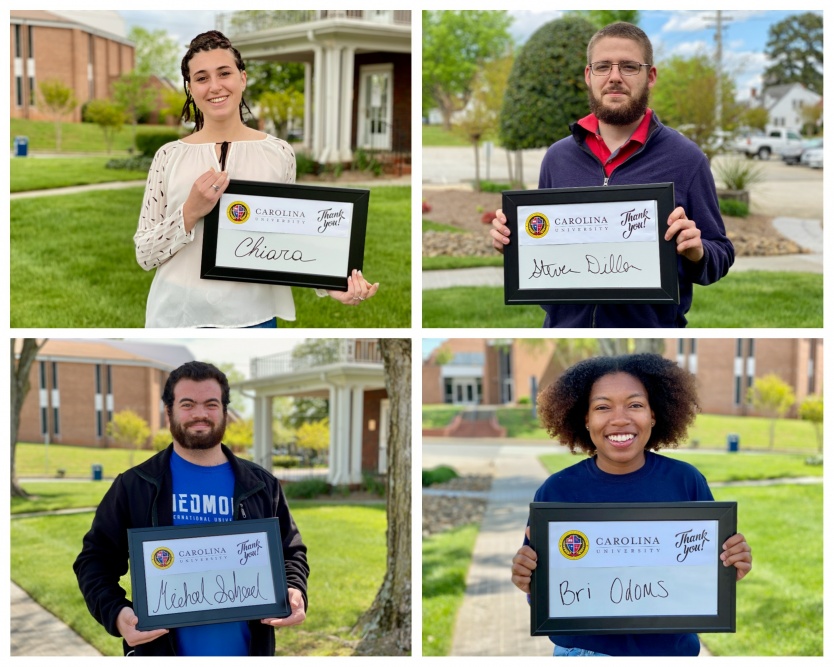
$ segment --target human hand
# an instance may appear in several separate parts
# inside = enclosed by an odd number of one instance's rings
[[[212,168],[196,179],[183,206],[183,214],[186,232],[191,232],[198,220],[204,217],[213,209],[228,186],[230,178],[227,172],[217,172]]]
[[[537,553],[528,545],[523,545],[512,559],[512,575],[511,579],[514,585],[524,592],[529,594],[532,571],[537,568]],[[525,534],[529,540],[530,535],[530,529],[528,525]]]
[[[688,219],[683,207],[676,207],[670,215],[667,221],[668,228],[665,235],[665,240],[670,240],[677,235],[676,244],[676,253],[682,255],[687,259],[695,263],[700,261],[705,256],[701,238],[701,233],[693,220]]]
[[[361,271],[354,269],[348,279],[348,288],[346,292],[335,290],[327,290],[328,295],[345,305],[358,305],[363,301],[373,297],[376,293],[379,287],[379,283],[371,284],[363,278]]]
[[[306,613],[302,593],[297,589],[288,586],[288,592],[291,615],[285,618],[270,618],[262,619],[261,623],[277,627],[286,627],[296,625],[303,623],[306,618]]]
[[[506,225],[507,219],[501,208],[495,211],[495,217],[492,222],[493,229],[490,230],[490,234],[493,240],[493,246],[499,253],[503,254],[505,245],[509,243],[510,229]]]
[[[739,581],[751,571],[752,567],[752,552],[742,533],[736,533],[726,540],[722,547],[723,551],[720,556],[725,568],[732,565],[736,567],[736,580]]]
[[[148,631],[140,631],[135,628],[139,619],[135,614],[133,609],[129,607],[123,607],[119,612],[116,621],[116,625],[119,632],[129,646],[134,647],[138,645],[150,642],[169,632],[169,629],[160,629]]]

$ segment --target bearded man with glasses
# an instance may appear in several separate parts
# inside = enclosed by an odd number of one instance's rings
[[[677,328],[687,326],[686,314],[690,309],[694,284],[707,285],[716,282],[727,273],[734,260],[734,247],[726,235],[708,159],[698,146],[674,130],[663,125],[648,106],[650,91],[657,79],[651,43],[643,30],[629,23],[619,22],[607,26],[595,34],[588,44],[585,76],[591,113],[570,126],[571,135],[551,145],[541,165],[539,188],[560,188],[674,182],[676,206],[667,221],[666,240],[676,239],[680,301],[678,305],[616,304],[555,304],[542,306],[546,313],[544,327],[662,327]],[[500,253],[509,241],[510,230],[503,212],[498,210],[491,231],[494,246]]]

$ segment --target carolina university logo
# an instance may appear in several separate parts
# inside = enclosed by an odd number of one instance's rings
[[[243,224],[250,217],[250,211],[247,205],[244,202],[236,201],[231,203],[227,209],[227,216],[230,221],[236,224]]]
[[[546,216],[541,213],[533,213],[526,220],[525,228],[528,234],[529,235],[534,238],[542,238],[547,234],[549,227],[549,222]]]
[[[577,560],[585,556],[588,550],[588,537],[579,531],[573,530],[562,535],[559,542],[560,551],[563,556],[570,560]]]
[[[154,566],[159,569],[167,569],[174,563],[174,556],[172,551],[165,547],[159,547],[152,553],[151,560]]]

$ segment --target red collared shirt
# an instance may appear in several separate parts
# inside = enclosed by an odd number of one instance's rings
[[[604,167],[605,175],[610,176],[614,169],[624,162],[644,144],[648,135],[650,120],[653,112],[648,108],[641,122],[627,141],[619,148],[612,153],[599,133],[599,123],[596,117],[591,114],[579,120],[578,124],[587,131],[585,142],[595,156],[600,160]]]

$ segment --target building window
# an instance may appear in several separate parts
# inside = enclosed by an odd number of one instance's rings
[[[46,363],[40,360],[39,365],[39,389],[43,390],[47,389]]]
[[[42,406],[40,410],[41,433],[43,438],[47,438],[48,434],[48,409],[46,406]]]
[[[29,25],[28,28],[28,42],[27,49],[29,58],[32,59],[34,58],[34,43],[33,30],[33,26]]]
[[[21,36],[21,26],[17,24],[14,27],[14,34],[15,46],[14,44],[15,52],[15,57],[18,58],[22,57]]]
[[[112,367],[109,365],[106,366],[107,380],[107,395],[106,399],[107,421],[110,422],[113,420],[113,397],[112,374]]]
[[[58,371],[57,362],[52,362],[52,397],[53,419],[53,432],[57,437],[60,433],[60,404],[58,378]]]
[[[96,437],[100,438],[104,436],[103,413],[102,378],[101,376],[102,370],[100,364],[95,364],[95,386],[96,390],[95,395],[95,410],[96,432]]]
[[[452,379],[447,377],[448,378],[444,378],[444,403],[449,404],[454,403],[453,386]]]

